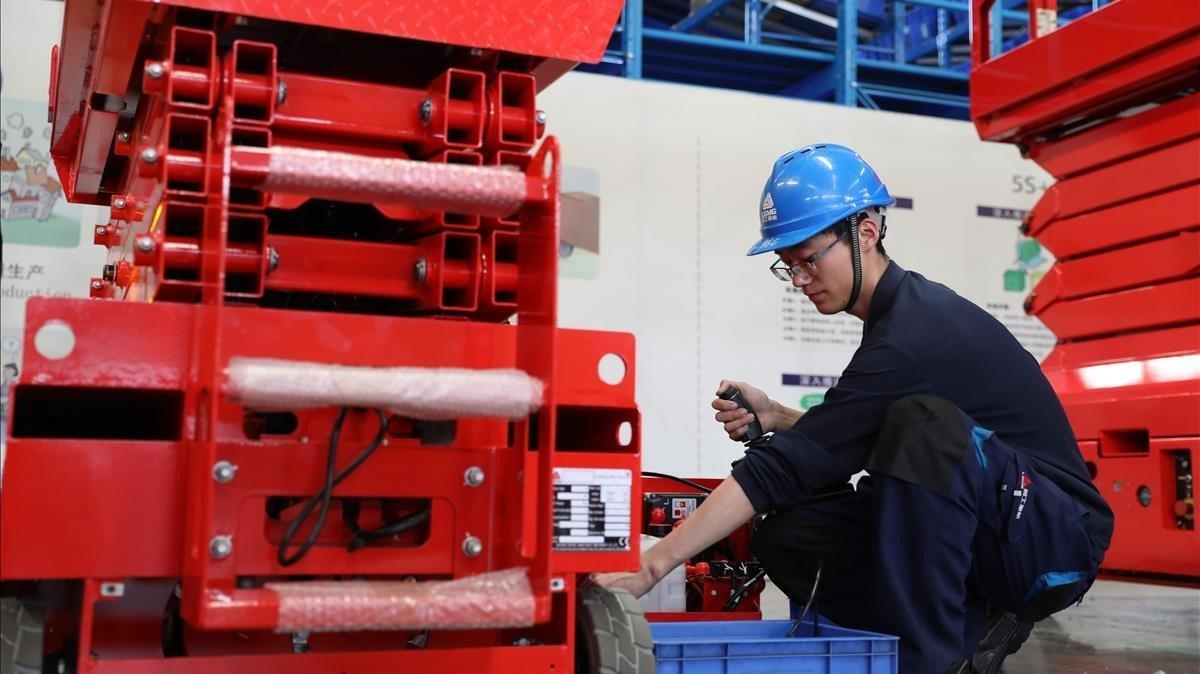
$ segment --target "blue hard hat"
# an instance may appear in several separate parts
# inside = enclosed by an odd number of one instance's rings
[[[751,256],[787,248],[801,243],[848,217],[869,208],[892,205],[894,199],[871,167],[853,150],[837,144],[816,144],[797,149],[785,154],[778,159],[764,188],[760,204],[760,240],[749,249],[747,255]]]

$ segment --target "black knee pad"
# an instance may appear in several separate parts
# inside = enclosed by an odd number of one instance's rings
[[[874,446],[867,462],[867,469],[874,474],[887,475],[945,494],[949,492],[955,471],[965,455],[971,436],[971,425],[966,415],[947,399],[931,395],[914,395],[900,399],[887,408]]]

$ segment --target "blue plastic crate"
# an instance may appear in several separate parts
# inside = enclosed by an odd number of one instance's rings
[[[895,674],[898,669],[898,637],[820,624],[814,636],[812,622],[806,621],[790,639],[787,635],[794,621],[768,621],[679,622],[651,623],[658,674],[864,674]]]

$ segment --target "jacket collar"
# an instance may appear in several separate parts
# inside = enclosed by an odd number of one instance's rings
[[[874,327],[891,309],[899,286],[907,272],[894,261],[890,261],[884,273],[875,287],[864,328],[864,334],[869,333]]]

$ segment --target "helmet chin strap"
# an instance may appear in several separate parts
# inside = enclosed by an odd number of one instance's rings
[[[851,215],[847,220],[849,224],[849,241],[851,250],[853,270],[853,286],[847,304],[843,307],[843,311],[849,311],[855,304],[860,294],[862,283],[862,274],[861,247],[859,233],[859,224],[862,218],[862,212]]]

